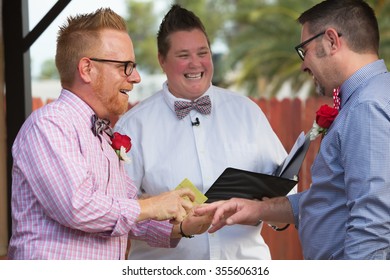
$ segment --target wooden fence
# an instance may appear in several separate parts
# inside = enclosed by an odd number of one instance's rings
[[[259,105],[267,117],[271,125],[283,144],[287,152],[290,151],[296,139],[300,133],[309,131],[315,118],[315,113],[321,105],[326,104],[331,105],[331,99],[319,97],[312,97],[305,100],[295,99],[285,99],[281,100],[273,99],[251,99]],[[287,230],[280,232],[275,232],[269,226],[264,226],[262,234],[270,248],[273,260],[295,260],[303,258],[297,232],[294,226],[290,226]],[[319,138],[312,142],[302,166],[299,175],[298,191],[302,191],[309,188],[311,180],[310,168],[319,148],[320,141]],[[45,105],[40,98],[33,98],[33,110]],[[112,122],[115,123],[117,119],[113,119]],[[49,100],[46,103],[53,101]]]
[[[303,101],[299,99],[286,99],[279,101],[275,99],[266,100],[264,99],[253,99],[261,108],[266,115],[271,125],[283,144],[287,152],[290,151],[296,139],[301,132],[308,132],[312,126],[315,118],[315,113],[321,105],[326,104],[331,105],[332,100],[328,98],[312,97]],[[280,232],[276,232],[269,227],[263,227],[262,235],[270,248],[273,259],[284,260],[299,259],[303,258],[297,231],[294,226],[290,226],[287,230]],[[311,178],[310,168],[318,151],[320,143],[320,138],[312,142],[307,153],[299,174],[298,192],[310,188]]]

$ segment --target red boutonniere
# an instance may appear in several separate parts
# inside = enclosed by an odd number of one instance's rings
[[[338,109],[333,108],[327,105],[322,105],[318,111],[316,113],[316,120],[314,121],[312,129],[310,131],[310,140],[312,141],[316,139],[320,134],[326,135],[328,129],[331,125],[337,116],[338,114]]]
[[[120,160],[122,160],[126,162],[130,162],[130,158],[127,156],[127,152],[129,152],[132,146],[131,139],[129,136],[120,134],[121,133],[115,132],[114,132],[111,138],[111,145],[117,154]]]

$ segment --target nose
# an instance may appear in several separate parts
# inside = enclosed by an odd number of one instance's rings
[[[130,76],[127,77],[127,80],[132,83],[139,83],[141,82],[141,78],[139,73],[137,69],[138,68],[134,68]]]
[[[192,66],[196,66],[201,65],[200,61],[201,61],[202,58],[201,58],[196,55],[192,55],[190,61],[190,65]]]

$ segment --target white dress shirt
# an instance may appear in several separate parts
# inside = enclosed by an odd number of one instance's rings
[[[116,123],[115,130],[130,136],[134,145],[129,153],[132,163],[125,166],[128,173],[142,193],[153,195],[174,189],[184,178],[188,178],[204,194],[224,170],[227,166],[257,172],[271,174],[286,156],[285,150],[259,106],[246,97],[238,95],[225,89],[211,86],[204,95],[209,95],[212,103],[211,115],[203,115],[195,110],[179,121],[174,110],[174,101],[183,99],[176,98],[169,91],[165,82],[162,89],[130,110]],[[269,249],[260,234],[262,225],[257,227],[253,226],[234,225],[225,227],[214,234],[205,233],[190,239],[183,238],[175,249],[153,248],[143,241],[132,240],[129,259],[271,259]],[[200,125],[191,125],[199,118]]]

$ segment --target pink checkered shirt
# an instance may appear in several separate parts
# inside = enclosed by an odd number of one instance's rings
[[[170,240],[171,225],[167,222],[151,221],[136,223],[140,210],[136,197],[136,189],[124,170],[124,164],[118,157],[107,141],[94,136],[91,129],[91,118],[94,113],[90,107],[75,95],[63,89],[60,97],[54,102],[34,112],[27,120],[21,129],[14,143],[12,151],[14,161],[12,181],[12,235],[9,247],[9,258],[14,259],[124,259],[128,235],[136,239],[143,239],[152,246],[165,247],[175,246],[176,242]]]

